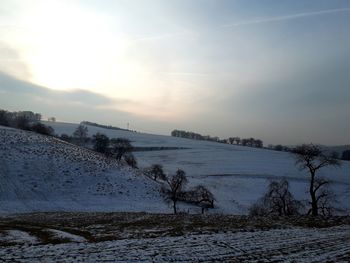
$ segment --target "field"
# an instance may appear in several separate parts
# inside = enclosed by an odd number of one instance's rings
[[[185,170],[189,179],[189,186],[202,184],[208,187],[214,194],[217,200],[217,208],[211,212],[218,213],[246,214],[250,205],[262,195],[269,181],[273,179],[288,178],[292,191],[297,198],[304,200],[308,199],[307,190],[308,176],[306,172],[298,170],[290,153],[282,152],[204,141],[198,141],[174,137],[105,129],[88,126],[90,137],[97,132],[105,133],[110,138],[120,137],[129,138],[134,146],[141,147],[179,147],[188,149],[153,151],[141,151],[135,153],[140,167],[146,167],[156,163],[162,164],[168,173],[172,174],[179,168]],[[343,162],[342,167],[335,169],[326,168],[320,171],[320,176],[326,177],[333,181],[332,187],[338,194],[339,207],[350,208],[350,162]],[[65,133],[71,135],[78,124],[60,123],[46,123],[52,126],[58,134]],[[200,211],[183,205],[182,210],[196,213]]]
[[[246,216],[249,206],[262,195],[271,179],[287,178],[296,197],[300,199],[307,199],[307,174],[295,167],[293,157],[287,153],[253,148],[124,131],[108,130],[89,126],[90,136],[97,132],[103,132],[111,138],[121,137],[129,138],[134,146],[153,151],[135,151],[140,169],[132,169],[93,151],[57,139],[22,130],[0,127],[0,262],[7,262],[223,262],[350,262],[350,217],[335,217],[328,219],[304,217],[276,218],[255,218]],[[178,215],[171,215],[172,210],[163,200],[159,190],[162,184],[142,175],[142,169],[156,163],[162,164],[169,175],[179,168],[185,170],[189,179],[189,186],[204,184],[216,195],[215,208],[200,216],[200,208],[180,202],[179,209],[182,213]],[[324,169],[321,175],[332,179],[340,201],[338,205],[344,208],[350,208],[350,162],[344,162],[340,169]],[[57,134],[72,134],[78,124],[52,123]]]
[[[314,220],[305,217],[295,218],[252,218],[244,216],[234,216],[212,215],[207,216],[191,215],[176,215],[133,213],[46,213],[19,215],[12,217],[0,218],[0,258],[5,262],[100,262],[105,261],[124,262],[257,262],[347,262],[350,258],[350,218],[340,217],[325,221],[320,219]]]

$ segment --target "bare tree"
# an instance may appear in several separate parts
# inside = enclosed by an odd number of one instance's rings
[[[138,168],[137,165],[137,161],[133,154],[132,153],[128,153],[124,155],[124,159],[125,161],[130,167],[134,168]]]
[[[162,165],[158,164],[153,164],[150,168],[146,169],[145,173],[154,180],[157,181],[158,179],[161,180],[166,180],[166,176],[163,169]]]
[[[93,136],[93,140],[94,144],[93,149],[98,152],[108,155],[109,153],[108,144],[109,146],[109,138],[105,135],[100,133],[97,133]]]
[[[76,129],[73,134],[73,138],[75,138],[78,142],[79,145],[84,145],[87,139],[88,135],[88,128],[85,126],[80,124]]]
[[[202,185],[198,185],[188,191],[184,193],[184,201],[196,204],[202,208],[202,214],[209,208],[214,208],[214,204],[215,198],[213,194],[209,189]]]
[[[19,129],[28,130],[30,127],[30,122],[29,118],[24,115],[20,115],[18,116],[14,119],[15,125],[13,126]]]
[[[7,126],[9,126],[9,113],[7,111],[3,110],[0,109],[0,125]]]
[[[299,211],[302,206],[302,202],[295,200],[292,194],[289,190],[289,183],[285,178],[280,181],[271,181],[268,187],[267,191],[262,198],[257,201],[250,209],[250,215],[268,215],[272,214],[280,216],[288,216],[292,215],[299,214]]]
[[[336,209],[337,198],[335,193],[331,190],[330,186],[331,182],[327,181],[327,184],[324,184],[322,188],[319,190],[318,197],[318,202],[319,214],[326,217],[330,216],[337,212],[341,211],[341,209],[337,208]],[[317,185],[321,184],[324,180],[322,177],[321,179],[317,179],[315,180],[315,184]]]
[[[121,161],[122,157],[126,154],[131,152],[132,150],[132,146],[130,140],[123,138],[118,138],[116,139],[114,138],[110,141],[112,145],[111,153],[117,157],[115,158],[119,161]]]
[[[322,187],[329,183],[328,181],[324,179],[317,181],[317,172],[321,169],[328,166],[335,167],[341,164],[334,154],[327,154],[322,151],[320,147],[312,144],[304,144],[296,147],[293,151],[294,156],[296,160],[296,165],[298,165],[300,170],[308,170],[310,177],[310,182],[309,189],[311,209],[310,211],[313,216],[317,216],[319,213],[319,202],[322,197]]]
[[[174,214],[177,214],[177,203],[180,199],[181,194],[184,188],[188,181],[184,171],[179,169],[178,169],[175,175],[170,177],[166,179],[167,187],[162,187],[162,192],[166,202],[172,203]]]

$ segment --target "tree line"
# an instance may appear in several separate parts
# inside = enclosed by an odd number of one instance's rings
[[[209,135],[204,136],[198,133],[188,131],[180,130],[176,130],[176,129],[171,132],[171,136],[176,137],[191,139],[198,140],[212,141],[222,143],[233,144],[252,147],[261,148],[263,147],[263,141],[259,139],[251,138],[246,138],[234,137],[230,137],[226,139],[221,139],[217,136],[213,137]]]
[[[45,125],[40,122],[42,117],[43,116],[39,113],[35,113],[31,111],[24,111],[12,112],[4,110],[0,110],[0,125],[25,130],[36,132],[45,135],[50,135],[50,136],[54,135],[54,129],[50,126]]]
[[[99,124],[94,122],[84,121],[83,121],[79,124],[84,125],[86,125],[93,126],[106,129],[115,130],[120,130],[129,131],[129,130],[117,127],[111,125],[107,125]]]

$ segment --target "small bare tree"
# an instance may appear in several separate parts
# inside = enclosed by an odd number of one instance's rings
[[[124,155],[124,159],[125,161],[130,167],[134,168],[138,168],[137,165],[137,161],[133,154],[132,153],[128,153]]]
[[[73,134],[73,138],[76,139],[79,145],[84,145],[88,137],[88,128],[85,126],[80,124],[76,129]]]
[[[112,144],[111,154],[115,155],[115,156],[118,161],[121,161],[122,157],[128,153],[130,153],[132,150],[132,146],[130,140],[129,140],[125,138],[118,138],[116,139],[114,138],[110,140],[111,146]]]
[[[96,151],[104,154],[107,155],[109,154],[109,150],[108,148],[110,139],[105,135],[100,133],[95,133],[97,134],[93,135],[93,140],[94,144],[93,149]]]
[[[158,164],[153,164],[152,166],[147,169],[146,168],[145,174],[150,177],[154,180],[157,181],[158,179],[161,180],[166,180],[166,176],[163,169],[162,165]]]
[[[331,216],[336,212],[343,212],[343,210],[336,206],[338,202],[337,197],[335,193],[331,188],[331,181],[327,180],[323,178],[319,178],[315,180],[315,188],[322,184],[322,186],[318,192],[317,198],[319,213],[323,216],[327,217]],[[311,213],[311,209],[310,209],[308,213]]]
[[[299,214],[299,211],[302,206],[302,202],[295,200],[292,194],[289,190],[289,183],[285,178],[280,181],[274,181],[270,182],[269,186],[267,191],[262,198],[257,201],[250,209],[250,215],[270,215],[272,214],[280,216],[287,216]]]
[[[324,179],[317,181],[317,172],[321,169],[328,166],[335,167],[341,164],[334,154],[327,154],[322,151],[320,147],[312,144],[305,144],[296,147],[293,151],[294,156],[296,160],[296,165],[298,165],[300,170],[308,170],[310,177],[310,182],[309,189],[311,209],[310,212],[313,216],[317,216],[319,213],[319,202],[323,195],[322,192],[322,187],[329,183],[328,180]]]
[[[189,202],[194,203],[202,208],[202,214],[209,208],[214,208],[214,204],[215,198],[213,194],[209,189],[202,185],[198,185],[193,188],[185,193],[185,201]]]
[[[180,199],[181,194],[184,188],[188,181],[184,171],[179,169],[178,169],[175,175],[171,176],[171,177],[166,179],[167,187],[163,187],[162,190],[163,195],[166,202],[172,203],[174,214],[177,214],[177,203]]]

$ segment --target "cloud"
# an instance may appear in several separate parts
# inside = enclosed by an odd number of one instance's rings
[[[121,127],[125,127],[126,123],[130,123],[130,128],[143,132],[169,134],[169,131],[174,128],[173,124],[166,121],[160,122],[146,116],[142,116],[117,108],[122,107],[130,107],[139,103],[127,100],[111,98],[92,92],[84,90],[62,91],[53,90],[30,83],[16,78],[0,71],[0,109],[15,111],[24,110],[29,110],[42,113],[45,117],[54,116],[59,120],[76,123],[84,120],[113,125]]]
[[[15,49],[2,42],[0,42],[0,71],[13,74],[14,75],[18,76],[23,79],[28,79],[32,76],[31,75],[30,71],[27,66],[22,60],[20,55],[19,52]]]
[[[257,24],[273,22],[274,22],[297,19],[306,17],[323,15],[328,14],[330,14],[342,12],[350,12],[350,8],[341,8],[337,9],[333,9],[323,10],[311,12],[306,12],[287,15],[282,16],[270,17],[255,19],[243,21],[239,21],[234,23],[224,25],[221,27],[235,27],[240,26]]]
[[[126,103],[126,101],[113,99],[107,97],[90,91],[78,89],[79,90],[65,91],[59,91],[53,90],[33,84],[29,82],[18,79],[12,76],[2,72],[0,72],[0,91],[8,93],[17,94],[26,94],[30,96],[47,100],[54,102],[78,103],[88,105],[94,107],[108,104],[119,103]]]

